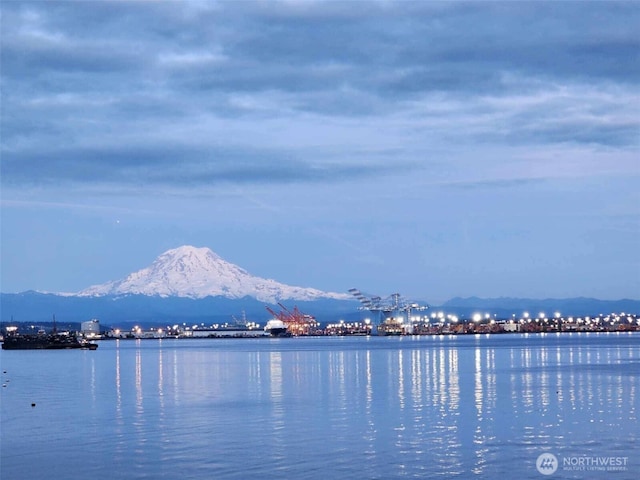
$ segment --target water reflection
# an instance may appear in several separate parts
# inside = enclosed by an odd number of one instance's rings
[[[115,363],[115,375],[116,397],[116,418],[121,418],[122,414],[122,400],[121,383],[120,350],[120,340],[116,340]]]
[[[282,398],[282,386],[283,382],[282,373],[282,357],[280,352],[270,352],[270,392],[272,403],[281,405],[279,403]]]
[[[271,409],[269,423],[271,427],[271,438],[270,447],[275,458],[282,462],[285,456],[285,417],[286,413],[283,401],[283,377],[282,354],[276,351],[269,354],[269,383],[270,401]]]
[[[471,338],[372,339],[357,345],[335,342],[308,350],[286,341],[263,346],[262,342],[206,343],[199,349],[168,343],[115,345],[114,403],[117,429],[124,445],[131,433],[139,455],[148,455],[152,444],[169,457],[189,456],[187,445],[202,455],[202,448],[250,445],[259,450],[268,445],[270,456],[267,463],[285,477],[312,461],[327,469],[327,457],[334,472],[349,472],[355,454],[364,458],[355,474],[363,478],[474,473],[488,477],[506,473],[500,469],[508,455],[518,459],[521,476],[526,476],[541,447],[583,456],[594,449],[627,448],[639,435],[630,433],[629,424],[637,424],[639,364],[628,361],[639,357],[637,347],[590,348],[578,343],[559,344],[553,337],[522,336],[520,342],[498,341],[482,336]],[[625,431],[625,437],[603,439],[585,440],[595,428],[602,432]],[[91,365],[91,388],[98,400],[100,388],[98,365]],[[316,451],[324,452],[325,459],[312,460]],[[226,468],[232,468],[223,458],[215,461]],[[176,450],[176,437],[186,445]]]
[[[162,339],[159,339],[158,346],[159,346],[158,359],[158,393],[161,409],[161,413],[163,413],[164,407],[164,379],[163,356]]]
[[[135,380],[136,402],[136,412],[140,417],[144,413],[143,400],[142,368],[142,353],[139,347],[141,340],[137,338],[136,342],[138,347],[135,352]]]
[[[397,366],[398,370],[397,374],[398,380],[398,394],[399,406],[400,410],[404,410],[405,404],[404,379],[403,350],[399,350],[397,354],[398,356]]]

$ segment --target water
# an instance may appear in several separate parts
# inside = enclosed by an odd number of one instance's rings
[[[74,479],[271,479],[304,479],[337,478],[374,479],[450,477],[507,478],[640,478],[638,451],[640,391],[640,333],[569,333],[560,334],[411,337],[370,337],[197,340],[130,340],[101,342],[97,351],[3,351],[0,356],[2,366],[0,479]],[[624,469],[613,471],[563,469],[588,457],[626,459]],[[561,464],[552,476],[543,476],[536,468],[537,457],[544,452],[553,453]]]

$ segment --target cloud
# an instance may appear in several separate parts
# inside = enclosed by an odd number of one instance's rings
[[[633,2],[509,2],[505,3],[357,2],[100,2],[3,2],[2,7],[2,183],[6,186],[31,185],[52,186],[64,183],[148,185],[190,188],[222,183],[324,183],[434,167],[434,161],[455,162],[460,148],[511,148],[547,146],[551,151],[569,144],[636,152],[639,136],[640,39],[635,30],[640,21],[640,6]]]
[[[233,184],[269,183],[282,184],[296,182],[336,182],[348,178],[374,176],[414,167],[407,164],[371,164],[361,165],[354,163],[309,162],[278,152],[253,151],[249,149],[187,149],[178,147],[172,148],[163,145],[157,148],[63,149],[12,155],[2,162],[3,182],[9,186],[13,184],[20,185],[56,186],[60,183],[89,183],[135,187],[141,190],[163,186],[173,186],[178,188],[201,187],[211,187],[226,183]]]

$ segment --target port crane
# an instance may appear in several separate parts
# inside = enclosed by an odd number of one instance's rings
[[[315,332],[318,328],[319,324],[313,316],[308,314],[302,313],[295,305],[291,311],[281,303],[277,303],[281,310],[278,312],[274,311],[271,307],[265,306],[266,310],[275,318],[282,321],[287,328],[288,332],[294,335],[308,335]]]
[[[365,310],[373,312],[377,312],[378,317],[377,326],[387,323],[393,323],[401,325],[411,323],[411,313],[417,311],[424,311],[428,309],[430,305],[423,305],[405,298],[400,293],[394,293],[384,299],[379,296],[370,296],[355,288],[351,288],[349,291],[361,304],[358,310]]]

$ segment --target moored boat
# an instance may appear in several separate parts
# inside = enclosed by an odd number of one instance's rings
[[[291,334],[289,333],[285,324],[282,320],[276,319],[270,319],[267,323],[264,329],[267,333],[273,337],[282,337],[291,336]]]
[[[378,326],[378,335],[387,336],[403,335],[405,333],[405,329],[401,319],[388,318],[379,325]]]
[[[35,335],[29,334],[20,334],[14,333],[5,336],[2,345],[2,350],[23,350],[46,349],[81,349],[96,350],[98,345],[79,338],[74,333],[58,333],[44,334],[40,333]]]

